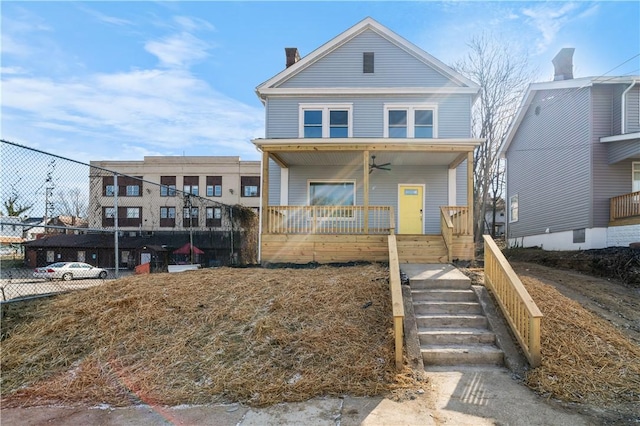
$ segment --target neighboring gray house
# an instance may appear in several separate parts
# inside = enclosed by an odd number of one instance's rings
[[[286,48],[286,69],[257,87],[256,92],[265,106],[266,138],[252,141],[263,153],[262,188],[261,258],[263,262],[335,262],[355,260],[388,260],[387,234],[398,233],[399,261],[448,261],[452,258],[469,259],[474,257],[472,229],[472,170],[467,166],[473,160],[473,150],[482,141],[471,138],[471,109],[479,90],[478,86],[424,51],[370,18],[366,18],[301,59],[296,48]]]
[[[506,160],[507,239],[510,246],[537,246],[550,250],[573,250],[623,246],[640,241],[640,76],[572,78],[572,61],[573,49],[563,49],[554,60],[556,75],[554,81],[530,84],[500,153]]]

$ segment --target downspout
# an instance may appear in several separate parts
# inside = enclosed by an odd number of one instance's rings
[[[625,134],[626,132],[626,125],[625,127],[626,119],[626,107],[625,109],[626,103],[626,94],[636,85],[637,81],[638,80],[634,79],[633,80],[631,84],[628,88],[624,90],[621,96],[621,134]]]

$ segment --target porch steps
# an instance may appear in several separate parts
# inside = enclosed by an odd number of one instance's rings
[[[495,335],[488,327],[488,322],[475,293],[471,288],[470,280],[450,264],[407,264],[400,267],[409,279],[421,354],[425,365],[502,365],[504,361],[504,354],[496,345]]]
[[[417,236],[398,234],[396,240],[399,262],[403,264],[406,263],[428,264],[433,263],[448,263],[448,252],[442,235],[417,235]]]

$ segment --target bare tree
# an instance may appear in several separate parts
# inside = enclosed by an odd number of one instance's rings
[[[15,217],[20,216],[25,213],[33,207],[32,205],[24,204],[19,202],[20,197],[18,193],[13,191],[11,195],[3,202],[3,206],[5,210],[6,215]]]
[[[58,194],[58,214],[63,215],[70,216],[74,219],[87,217],[87,202],[79,188],[72,188],[65,192],[61,190]]]
[[[502,195],[503,185],[504,166],[498,157],[498,150],[506,136],[510,122],[515,113],[526,86],[534,78],[534,72],[529,65],[527,53],[519,52],[506,41],[500,40],[492,35],[483,34],[472,38],[468,45],[470,50],[466,57],[454,65],[455,69],[480,85],[481,90],[473,111],[473,136],[487,140],[474,151],[474,234],[476,242],[481,240],[488,203],[492,205],[495,226],[495,213],[497,202]]]

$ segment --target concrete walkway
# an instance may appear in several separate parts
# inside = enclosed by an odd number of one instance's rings
[[[508,370],[501,367],[468,367],[455,369],[439,367],[426,369],[429,379],[425,392],[414,399],[401,402],[375,397],[316,398],[307,402],[280,404],[260,409],[247,407],[239,404],[171,407],[141,406],[126,408],[97,407],[87,408],[46,407],[17,409],[4,409],[0,411],[0,420],[3,425],[68,425],[72,426],[99,425],[204,425],[228,426],[281,425],[334,425],[338,426],[373,425],[567,425],[575,426],[598,424],[598,421],[549,403],[512,378]]]

